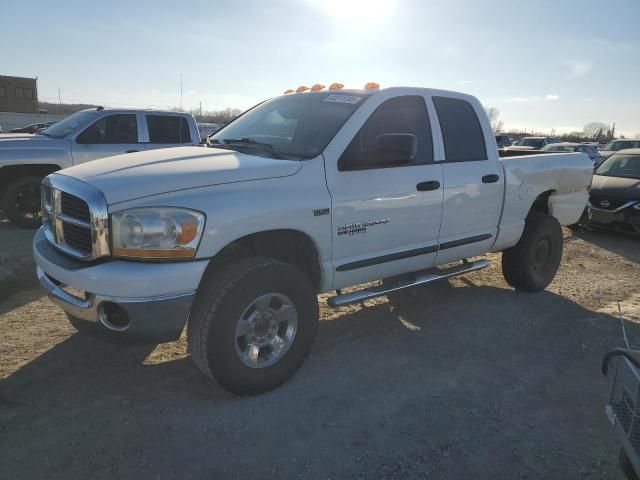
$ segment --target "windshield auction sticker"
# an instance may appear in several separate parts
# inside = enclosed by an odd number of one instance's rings
[[[328,96],[322,101],[326,102],[343,103],[355,104],[361,100],[361,97],[351,95],[341,94],[332,94]]]

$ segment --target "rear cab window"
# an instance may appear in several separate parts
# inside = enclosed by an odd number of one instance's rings
[[[179,144],[192,143],[191,134],[187,120],[184,116],[172,115],[147,114],[146,118],[149,137],[149,143],[154,144]]]
[[[481,123],[472,105],[465,100],[448,97],[435,96],[432,98],[441,128],[444,145],[446,161],[451,162],[480,161],[488,159],[487,151]]]

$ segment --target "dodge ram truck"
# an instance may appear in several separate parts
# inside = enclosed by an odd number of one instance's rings
[[[583,153],[551,154],[500,159],[489,122],[478,99],[450,91],[406,87],[347,90],[334,85],[327,91],[318,86],[311,91],[285,94],[260,103],[208,138],[207,147],[186,147],[140,152],[87,163],[47,175],[42,184],[43,224],[34,237],[33,248],[39,281],[76,328],[96,331],[115,338],[156,343],[177,340],[186,325],[189,353],[200,371],[237,395],[252,395],[271,390],[289,379],[303,363],[313,344],[319,317],[317,293],[336,292],[327,302],[334,308],[486,267],[489,260],[474,257],[502,250],[502,269],[507,282],[519,291],[542,291],[553,279],[561,260],[563,244],[561,225],[576,223],[587,203],[594,165]]]
[[[189,144],[195,145],[200,143],[200,137],[195,120],[191,114],[157,111],[109,109],[98,107],[78,112],[52,125],[38,134],[8,134],[0,136],[0,207],[12,223],[23,228],[35,228],[41,223],[40,200],[40,184],[43,177],[52,172],[88,161],[119,154]]]

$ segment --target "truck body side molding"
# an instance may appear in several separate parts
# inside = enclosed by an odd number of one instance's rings
[[[439,251],[482,241],[492,238],[492,234],[484,234],[442,243],[439,247],[436,245],[409,250],[370,258],[344,264],[337,267],[335,271],[347,271],[393,261],[409,258]]]

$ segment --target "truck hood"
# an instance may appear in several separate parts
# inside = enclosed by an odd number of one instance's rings
[[[76,178],[97,188],[102,191],[109,205],[144,197],[181,190],[229,183],[288,176],[295,174],[301,167],[301,161],[273,159],[220,149],[202,147],[176,147],[115,156],[89,162],[66,169],[58,173]]]
[[[26,134],[0,134],[0,167],[8,165],[31,164],[52,164],[63,168],[71,164],[69,139],[55,139],[40,135]]]
[[[4,133],[0,134],[0,141],[10,139],[21,138],[30,137],[34,137],[37,135],[26,133],[12,133],[8,132],[10,133]]]
[[[39,135],[22,133],[9,133],[5,134],[0,134],[0,149],[9,148],[43,148],[41,147],[49,148],[68,143],[69,139],[57,139],[48,137],[43,135]]]
[[[599,197],[607,197],[631,200],[640,200],[640,179],[594,175],[592,183],[591,192]]]

